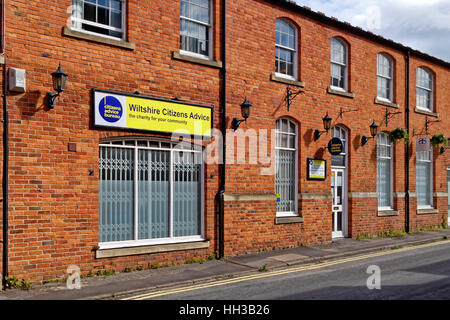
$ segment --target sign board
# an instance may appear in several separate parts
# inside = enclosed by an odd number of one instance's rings
[[[430,142],[430,138],[428,137],[424,137],[420,138],[417,138],[416,143],[416,152],[420,152],[429,151],[431,147]]]
[[[326,180],[326,160],[322,159],[314,159],[308,158],[308,162],[307,169],[308,167],[307,178],[309,180],[322,180],[320,181]]]
[[[156,132],[169,134],[173,133],[186,134],[211,138],[212,133],[213,115],[212,107],[204,106],[181,102],[113,92],[94,89],[93,94],[94,114],[95,126],[129,129],[147,130]]]
[[[334,139],[331,139],[328,145],[328,149],[331,154],[335,156],[339,155],[345,151],[344,147],[344,143],[341,139],[337,138],[332,138]]]

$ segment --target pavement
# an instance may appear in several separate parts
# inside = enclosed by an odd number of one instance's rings
[[[81,289],[68,290],[66,283],[51,283],[40,285],[34,285],[31,290],[10,289],[5,291],[0,291],[0,300],[80,300],[115,299],[147,292],[211,282],[260,273],[260,268],[271,271],[284,269],[294,266],[316,264],[341,259],[347,257],[362,255],[383,250],[390,250],[450,239],[450,229],[440,229],[435,231],[426,231],[395,237],[386,237],[360,240],[350,239],[341,239],[325,245],[304,246],[296,248],[236,256],[221,260],[214,260],[201,263],[189,264],[116,274],[111,276],[98,276],[81,279]]]

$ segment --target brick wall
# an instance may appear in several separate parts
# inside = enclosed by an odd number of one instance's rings
[[[7,3],[6,18],[7,29],[6,38],[9,66],[27,70],[27,92],[23,94],[10,93],[8,97],[10,117],[10,273],[34,281],[64,277],[68,265],[77,264],[83,271],[110,268],[120,271],[126,266],[135,267],[155,262],[182,262],[191,257],[204,257],[217,250],[217,205],[215,198],[219,184],[218,165],[206,165],[205,180],[205,235],[212,242],[209,249],[103,259],[95,259],[94,249],[98,244],[98,144],[101,139],[114,136],[150,136],[145,132],[93,128],[91,116],[91,89],[95,88],[162,97],[215,106],[214,127],[220,128],[220,69],[173,59],[172,52],[179,49],[179,1],[128,1],[127,41],[135,43],[137,49],[131,50],[62,35],[62,28],[67,24],[69,0],[54,2],[40,0],[36,2],[18,1]],[[362,135],[370,135],[369,126],[374,119],[379,125],[384,119],[386,107],[374,103],[377,91],[376,66],[377,52],[388,53],[395,61],[394,102],[400,106],[389,110],[402,113],[389,119],[389,124],[380,126],[380,130],[386,132],[405,125],[405,60],[404,53],[302,16],[262,0],[237,0],[228,3],[228,70],[227,125],[230,129],[233,117],[241,117],[239,107],[245,97],[253,104],[251,117],[241,126],[245,130],[274,130],[276,119],[286,116],[298,122],[298,194],[330,194],[331,155],[323,149],[331,134],[323,135],[317,143],[313,138],[314,130],[322,128],[322,117],[328,112],[333,119],[333,125],[341,125],[348,129],[348,192],[376,194],[376,141],[371,139],[365,147],[361,145]],[[276,203],[271,201],[226,202],[225,225],[226,254],[231,255],[331,241],[331,199],[308,200],[299,198],[299,213],[304,219],[303,223],[275,225]],[[305,83],[304,94],[299,95],[288,110],[284,101],[287,84],[270,80],[274,64],[275,20],[280,17],[288,19],[299,28],[299,80]],[[362,234],[404,229],[405,213],[404,196],[394,199],[398,216],[378,217],[376,198],[349,198],[348,236],[355,237]],[[422,131],[425,125],[425,115],[415,112],[415,71],[418,66],[428,66],[436,75],[436,110],[440,115],[430,128],[432,134],[444,133],[449,137],[448,96],[450,81],[448,68],[413,57],[411,61],[411,130]],[[227,194],[274,194],[274,175],[261,175],[262,164],[227,164]],[[349,90],[356,95],[352,98],[326,93],[330,80],[330,38],[340,36],[349,45]],[[45,109],[45,94],[51,90],[51,75],[60,63],[69,77],[66,89],[58,100],[55,110]],[[436,197],[437,214],[417,216],[413,196],[411,208],[411,228],[441,224],[447,217],[445,197]],[[400,143],[395,146],[394,193],[405,193],[405,146]],[[450,165],[449,151],[442,155],[435,151],[434,193],[446,193],[446,167]],[[327,181],[307,181],[306,162],[312,156],[327,159]],[[220,1],[214,1],[213,59],[220,60]],[[410,172],[411,192],[415,192],[415,136],[411,145]],[[76,152],[69,151],[68,143],[76,143]],[[341,111],[358,110],[340,115]],[[255,152],[247,147],[248,156]]]

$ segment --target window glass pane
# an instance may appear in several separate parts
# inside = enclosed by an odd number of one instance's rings
[[[120,13],[121,12],[111,12],[111,25],[114,27],[118,28],[122,28],[122,17]]]
[[[170,151],[144,150],[139,150],[138,175],[139,179],[138,184],[138,201],[139,205],[138,210],[139,217],[138,232],[139,239],[152,239],[165,238],[169,237],[169,202],[170,191],[169,187],[170,167]]]
[[[84,19],[89,21],[96,22],[96,6],[85,2],[84,5]]]
[[[106,9],[101,7],[99,7],[97,8],[98,12],[98,20],[97,22],[102,24],[109,25],[109,10]]]
[[[134,239],[134,154],[133,149],[129,149],[109,147],[100,147],[99,164],[100,179],[99,194],[99,230],[100,242],[110,242],[130,240]]]
[[[277,212],[295,212],[295,162],[295,151],[277,150],[276,157],[276,193],[280,195],[280,200],[277,204]]]
[[[174,175],[173,187],[174,207],[174,237],[200,235],[201,221],[200,212],[201,182],[201,164],[198,154],[187,152],[180,152],[176,151],[174,154],[173,176]]]

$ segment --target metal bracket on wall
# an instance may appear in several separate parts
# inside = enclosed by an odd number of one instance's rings
[[[347,110],[342,109],[344,108],[340,108],[340,110],[339,114],[338,119],[341,118],[343,118],[343,115],[346,113],[352,112],[356,112],[359,111],[359,108],[350,108]]]
[[[386,127],[388,127],[389,119],[390,119],[395,115],[403,113],[399,111],[400,112],[392,112],[386,107],[385,119],[385,123]]]
[[[425,118],[425,135],[429,135],[429,130],[432,124],[435,123],[441,122],[441,120],[429,120],[427,115]],[[423,129],[419,134],[418,132],[417,134],[415,129],[413,129],[413,136],[422,135],[423,135]]]
[[[294,92],[291,90],[289,86],[286,89],[287,93],[286,94],[286,99],[288,111],[290,111],[290,107],[292,102],[299,94],[304,93],[304,90],[301,90],[301,89]]]

